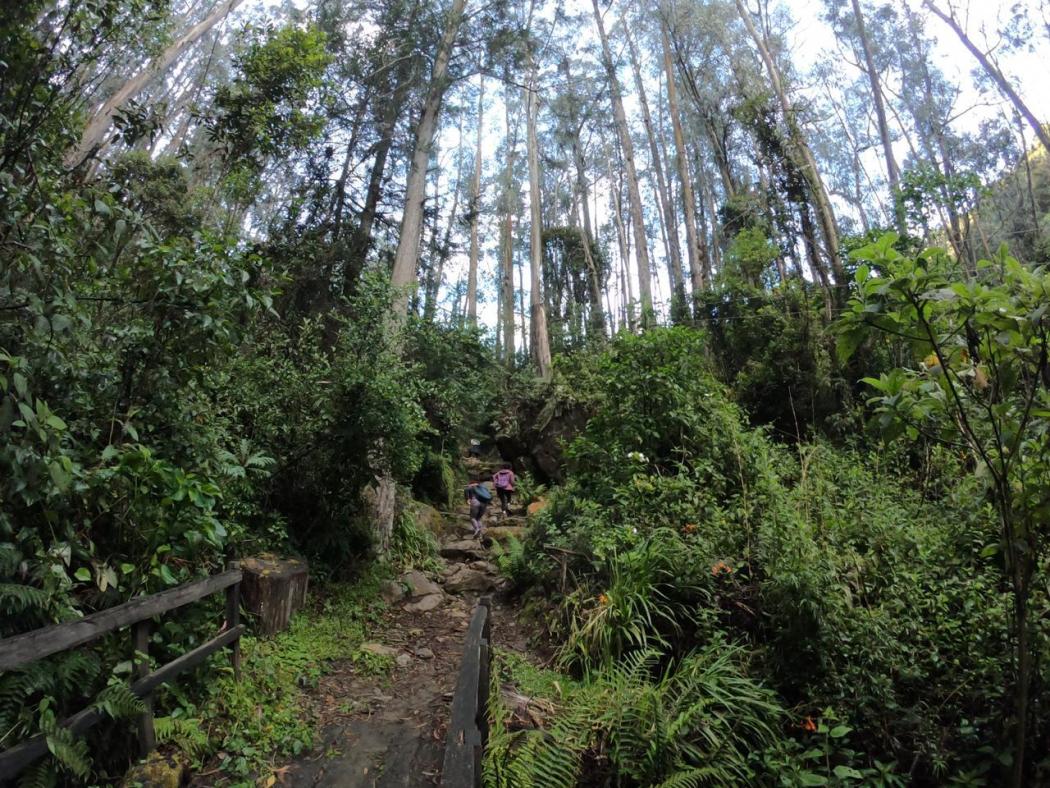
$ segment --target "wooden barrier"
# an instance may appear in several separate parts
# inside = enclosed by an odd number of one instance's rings
[[[239,623],[241,570],[234,569],[149,596],[134,599],[128,602],[74,621],[54,625],[0,640],[0,671],[13,670],[58,652],[83,645],[108,633],[130,626],[135,654],[134,680],[130,687],[131,691],[145,702],[146,708],[138,720],[140,752],[145,755],[155,747],[151,698],[153,692],[182,672],[201,663],[210,655],[227,646],[232,646],[231,659],[236,680],[240,679],[240,659],[239,640],[245,628]],[[150,673],[146,658],[149,640],[149,619],[194,602],[222,589],[226,590],[226,624],[221,634]],[[13,777],[48,751],[46,739],[42,733],[0,753],[0,781]],[[102,721],[105,715],[98,708],[88,708],[62,721],[63,725],[79,735]]]
[[[489,611],[490,599],[482,596],[475,609],[466,636],[462,661],[451,709],[451,716],[446,742],[441,782],[443,788],[477,788],[481,786],[482,771],[481,764],[484,745],[488,734],[487,706],[489,689],[490,653],[489,641],[490,631]]]

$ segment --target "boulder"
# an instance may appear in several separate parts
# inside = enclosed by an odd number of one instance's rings
[[[267,555],[242,559],[239,564],[244,576],[241,585],[241,600],[246,611],[255,617],[255,631],[262,635],[273,635],[287,628],[293,614],[305,604],[308,582],[308,567],[305,561],[294,559],[281,559]]]
[[[383,644],[372,642],[361,644],[358,650],[382,657],[395,657],[399,653],[397,649]]]
[[[524,540],[528,530],[525,526],[504,525],[487,528],[485,531],[485,536],[501,543],[506,542],[511,536],[520,541]]]
[[[419,659],[429,660],[434,658],[434,652],[430,648],[426,647],[420,647],[415,650],[415,654]]]
[[[440,555],[445,558],[463,560],[472,560],[484,558],[486,554],[484,548],[476,541],[467,539],[448,542],[442,545],[439,550]]]
[[[440,587],[426,577],[421,571],[416,570],[412,570],[401,575],[401,582],[408,587],[408,595],[413,598],[417,598],[437,593],[442,593]]]
[[[396,657],[395,661],[398,666],[403,668],[409,666],[412,662],[412,658],[409,654],[405,653],[401,653]]]
[[[430,594],[424,596],[417,601],[406,604],[404,609],[409,612],[414,612],[418,613],[431,611],[441,605],[443,601],[443,595],[439,589],[438,593]]]
[[[383,600],[389,604],[397,602],[404,598],[405,592],[402,583],[392,580],[387,580],[380,587],[380,595]]]
[[[469,568],[474,570],[488,573],[493,575],[498,574],[499,570],[495,565],[488,561],[482,560],[477,560],[468,564]]]
[[[497,579],[491,575],[465,566],[459,566],[457,570],[444,580],[446,591],[457,593],[470,591],[477,592],[484,592],[494,590],[497,585]]]
[[[134,785],[138,788],[179,788],[183,781],[187,766],[176,754],[170,756],[154,751],[141,762],[131,767],[120,784],[124,788],[130,788]]]
[[[418,527],[427,531],[436,536],[440,536],[444,529],[445,524],[443,515],[434,507],[417,501],[412,501],[406,508],[407,512],[413,519]]]

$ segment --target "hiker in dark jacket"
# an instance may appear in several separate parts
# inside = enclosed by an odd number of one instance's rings
[[[510,516],[510,510],[509,503],[514,490],[516,479],[510,463],[504,462],[501,467],[493,476],[493,483],[500,502],[502,512],[504,516]]]
[[[471,481],[465,489],[465,499],[468,504],[474,538],[480,538],[484,533],[483,519],[492,498],[491,494],[481,481],[478,475],[473,475]]]

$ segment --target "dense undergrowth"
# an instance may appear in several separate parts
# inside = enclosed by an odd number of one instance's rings
[[[391,661],[357,648],[374,632],[384,607],[378,588],[388,573],[377,565],[352,583],[343,583],[313,592],[316,599],[309,609],[294,618],[289,629],[269,639],[242,638],[242,681],[237,681],[219,657],[200,677],[207,690],[202,697],[170,686],[159,700],[168,713],[157,719],[158,738],[189,756],[190,765],[199,772],[207,772],[214,783],[253,785],[283,760],[310,750],[316,743],[316,720],[310,702],[304,702],[303,692],[315,687],[332,660],[352,660],[359,671],[382,674],[394,666]]]
[[[567,446],[567,482],[555,490],[524,545],[512,547],[500,560],[505,571],[530,598],[559,649],[560,673],[538,677],[510,661],[502,664],[503,675],[556,706],[549,730],[507,731],[498,702],[487,771],[493,785],[696,785],[999,784],[1012,758],[1010,688],[1017,678],[1012,650],[1014,597],[999,547],[1002,535],[993,495],[965,452],[916,436],[915,442],[879,446],[878,437],[858,434],[843,445],[819,439],[783,445],[766,429],[751,427],[729,389],[712,374],[708,335],[680,327],[618,338],[602,354],[577,358],[560,373],[576,384],[573,401],[587,412],[586,428]],[[1033,587],[1029,594],[1037,662],[1045,653],[1046,589]],[[1045,778],[1043,721],[1031,721],[1032,774]],[[1032,683],[1034,708],[1046,703],[1044,685]]]

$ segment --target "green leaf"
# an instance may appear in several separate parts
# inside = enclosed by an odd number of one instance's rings
[[[863,778],[863,774],[855,769],[845,765],[837,765],[833,771],[836,777],[844,780],[848,778],[857,779]]]
[[[1000,546],[997,542],[996,544],[990,544],[986,546],[981,550],[980,555],[983,558],[989,558],[997,555],[1000,551]]]
[[[850,732],[851,728],[847,726],[843,725],[839,725],[834,728],[828,733],[831,738],[842,738]]]
[[[810,772],[804,772],[799,775],[800,784],[804,786],[823,786],[828,784],[828,781],[826,777]]]
[[[91,573],[89,569],[85,567],[78,568],[74,574],[74,577],[78,580],[86,582],[91,580]]]
[[[45,423],[54,429],[60,431],[65,431],[67,427],[66,423],[61,418],[53,414],[51,414],[46,417]]]

